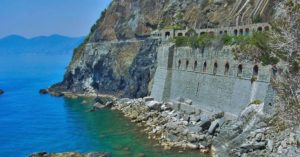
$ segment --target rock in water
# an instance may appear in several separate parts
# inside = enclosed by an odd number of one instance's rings
[[[41,94],[47,94],[48,92],[48,90],[46,89],[42,89],[38,92]]]
[[[0,95],[4,94],[4,90],[0,89]]]

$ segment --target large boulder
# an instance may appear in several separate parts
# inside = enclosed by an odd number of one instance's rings
[[[219,120],[216,120],[212,122],[208,130],[208,133],[212,135],[212,133],[213,135],[215,131],[219,125]]]
[[[150,102],[146,102],[146,106],[151,110],[160,110],[162,103],[161,103],[157,101],[148,101]]]
[[[93,106],[93,108],[98,109],[106,108],[104,107],[106,106],[100,103],[96,102]]]
[[[149,96],[148,97],[144,97],[143,99],[145,102],[154,101],[154,98]]]

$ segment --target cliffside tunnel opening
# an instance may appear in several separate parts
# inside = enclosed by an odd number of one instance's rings
[[[169,38],[171,34],[170,32],[165,32],[165,38]]]
[[[257,31],[258,30],[260,32],[264,31],[263,30],[263,28],[262,27],[258,27]]]
[[[218,63],[216,61],[214,64],[213,74],[216,75],[217,73],[218,67]]]
[[[245,35],[249,35],[250,31],[249,27],[248,29],[247,27],[245,30]]]
[[[203,65],[203,72],[206,72],[207,68],[207,62],[205,61]]]
[[[228,62],[225,64],[225,68],[224,75],[228,75],[230,66]]]
[[[239,63],[238,68],[237,76],[241,76],[243,71],[243,66],[244,65],[240,64]]]
[[[238,30],[236,28],[234,31],[234,35],[237,36],[238,34]]]
[[[253,76],[256,76],[254,77],[258,76],[259,69],[258,65],[255,65],[253,68]]]
[[[188,69],[189,64],[189,60],[187,60],[186,63],[186,69]]]

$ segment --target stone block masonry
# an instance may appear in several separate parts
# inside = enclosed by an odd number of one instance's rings
[[[255,100],[260,100],[268,104],[273,104],[274,92],[270,86],[270,81],[272,78],[272,66],[263,66],[259,63],[249,62],[242,63],[234,60],[230,47],[224,47],[220,50],[210,48],[200,49],[194,49],[187,47],[176,47],[172,44],[163,44],[158,50],[158,65],[154,79],[154,83],[151,95],[157,100],[162,101],[174,100],[179,97],[183,97],[193,100],[193,107],[205,110],[209,112],[221,112],[223,111],[231,115],[237,115],[248,105]]]

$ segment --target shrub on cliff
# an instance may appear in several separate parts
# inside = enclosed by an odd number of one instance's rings
[[[191,33],[191,36],[183,36],[175,37],[170,41],[174,42],[177,47],[189,46],[190,47],[194,48],[198,48],[209,45],[210,44],[215,40],[218,39],[214,36],[209,34],[204,34],[200,36],[198,36],[194,34],[192,35]]]

